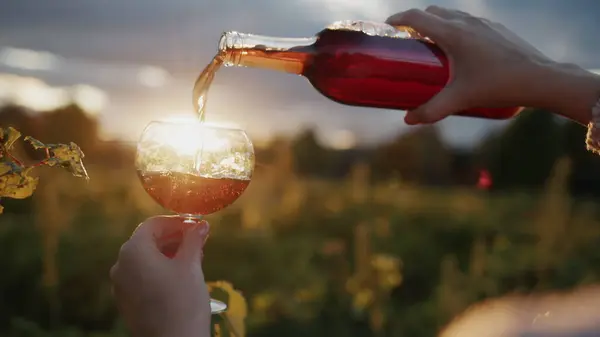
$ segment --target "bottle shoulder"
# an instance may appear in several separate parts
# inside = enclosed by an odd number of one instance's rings
[[[408,30],[400,29],[385,23],[359,20],[343,20],[341,21],[337,21],[325,27],[325,30],[361,32],[367,35],[384,37],[401,38],[410,38],[411,34]]]

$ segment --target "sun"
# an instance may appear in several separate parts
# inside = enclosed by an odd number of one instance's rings
[[[164,128],[159,128],[157,132],[152,135],[153,140],[160,143],[171,147],[180,155],[194,155],[201,151],[205,153],[226,151],[231,146],[227,132],[219,132],[219,126],[208,123],[201,123],[197,118],[184,118],[178,117],[176,118],[170,118],[164,122],[170,123],[170,127]]]
[[[209,127],[197,123],[193,125],[186,124],[178,125],[178,127],[164,137],[164,144],[172,147],[175,151],[181,155],[193,155],[201,151],[206,153],[211,152],[220,152],[226,150],[229,146],[229,141],[224,135]]]

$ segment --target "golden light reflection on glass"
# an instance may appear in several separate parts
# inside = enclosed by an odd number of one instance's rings
[[[171,172],[192,173],[203,177],[218,178],[251,179],[255,161],[253,145],[243,130],[234,128],[230,128],[208,123],[201,123],[196,119],[192,121],[179,118],[173,118],[163,122],[152,122],[146,127],[138,144],[136,163],[138,170],[157,172]]]
[[[153,134],[154,141],[169,146],[182,155],[191,155],[195,154],[199,151],[214,152],[225,151],[230,145],[227,135],[208,126],[196,124],[181,124],[176,133],[168,128],[160,129],[156,130]]]

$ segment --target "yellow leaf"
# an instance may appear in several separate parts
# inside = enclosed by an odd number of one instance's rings
[[[30,143],[34,149],[38,150],[39,149],[43,149],[49,147],[45,145],[45,144],[38,140],[32,137],[28,136],[27,135],[24,139],[24,141],[26,141]]]
[[[228,297],[227,304],[227,311],[223,314],[229,324],[229,328],[235,337],[245,337],[245,321],[247,314],[247,303],[241,292],[234,289],[231,283],[223,281],[216,281],[218,282],[208,283],[210,293],[211,292],[217,289],[227,293]]]
[[[23,199],[31,196],[37,186],[38,178],[35,178],[28,175],[29,169],[21,170],[11,172],[0,176],[0,197],[7,197],[17,199]]]
[[[264,294],[260,294],[253,296],[252,301],[252,307],[254,311],[263,312],[270,308],[273,304],[275,300],[275,296],[272,295],[274,294],[266,293],[262,293]]]
[[[0,197],[6,197],[16,199],[23,199],[31,196],[34,192],[38,183],[38,178],[29,176],[29,173],[34,167],[42,165],[53,166],[59,166],[66,169],[75,176],[88,178],[87,173],[82,162],[84,155],[80,148],[73,142],[67,145],[63,144],[53,144],[47,145],[31,137],[25,137],[25,141],[27,141],[36,149],[45,149],[47,153],[47,158],[39,163],[28,167],[26,167],[10,153],[16,141],[21,137],[21,133],[12,127],[4,128],[0,128]],[[0,214],[3,209],[0,205]]]
[[[8,173],[12,171],[13,171],[13,165],[10,164],[12,163],[6,162],[0,162],[0,176]]]
[[[362,289],[362,290],[355,294],[353,298],[353,305],[354,309],[360,312],[364,311],[364,310],[372,304],[374,300],[374,294],[372,290],[370,289]]]
[[[87,172],[83,164],[84,153],[75,143],[71,142],[70,144],[58,144],[57,146],[50,148],[51,152],[54,154],[54,158],[58,161],[60,166],[66,169],[76,177],[88,177]]]
[[[1,139],[4,146],[6,150],[10,150],[13,146],[16,141],[21,137],[21,133],[17,130],[12,127],[8,127],[8,128],[2,130]]]
[[[23,139],[30,143],[34,149],[46,149],[51,153],[51,157],[45,162],[49,166],[59,166],[65,169],[75,176],[78,177],[89,178],[83,162],[84,154],[77,144],[71,142],[68,144],[46,144],[32,137],[27,136]]]

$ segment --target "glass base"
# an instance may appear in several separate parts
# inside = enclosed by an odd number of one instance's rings
[[[212,299],[210,299],[210,303],[211,313],[214,314],[218,314],[223,312],[227,310],[227,305],[224,303],[220,301]]]

